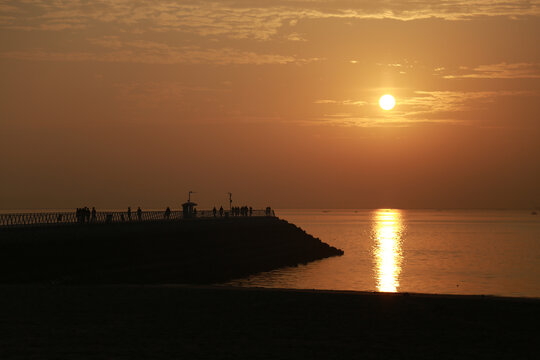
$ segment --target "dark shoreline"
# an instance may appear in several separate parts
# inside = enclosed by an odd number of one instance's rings
[[[537,357],[540,314],[540,299],[520,298],[503,298],[491,296],[369,293],[334,291],[295,290],[201,286],[114,286],[59,286],[13,285],[0,287],[0,358],[63,358],[67,359],[106,358],[124,359],[139,358],[166,359],[174,358],[197,359],[298,359],[309,358],[332,359],[355,358],[476,359],[480,358],[527,359]]]

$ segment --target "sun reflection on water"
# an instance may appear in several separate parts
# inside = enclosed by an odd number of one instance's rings
[[[399,276],[401,271],[402,255],[402,236],[404,228],[401,217],[401,212],[398,210],[376,210],[374,217],[374,230],[373,228],[374,240],[373,253],[375,265],[376,286],[379,291],[384,292],[396,292],[399,286]]]

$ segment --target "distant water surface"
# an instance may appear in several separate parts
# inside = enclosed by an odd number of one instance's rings
[[[413,292],[459,294],[486,294],[508,296],[540,297],[540,215],[532,215],[530,211],[474,211],[400,210],[383,209],[379,210],[281,210],[276,214],[322,240],[345,251],[345,256],[320,260],[304,265],[280,269],[233,281],[228,285],[243,286],[399,292]]]

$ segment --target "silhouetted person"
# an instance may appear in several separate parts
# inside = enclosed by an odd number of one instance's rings
[[[249,210],[249,216],[252,216],[253,212],[253,209],[250,205]]]
[[[131,207],[128,207],[127,213],[128,217],[128,220],[131,221],[131,216],[132,212],[131,211]]]
[[[215,218],[217,214],[217,210],[215,206],[213,208],[213,215]]]
[[[90,215],[89,213],[89,209],[86,207],[82,208],[77,208],[76,213],[76,218],[78,223],[84,223]],[[87,212],[88,209],[88,214]]]
[[[92,208],[91,216],[91,220],[92,222],[96,222],[96,212],[97,214],[95,207]]]
[[[164,217],[166,218],[164,219],[169,219],[170,217],[171,211],[170,207],[167,207],[165,211]]]
[[[138,207],[137,212],[137,217],[140,222],[142,219],[142,211],[140,207]]]
[[[222,206],[221,206],[219,210],[220,217],[222,217],[224,212],[224,210]]]

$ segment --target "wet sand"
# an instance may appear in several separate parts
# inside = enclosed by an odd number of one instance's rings
[[[399,359],[404,358],[427,359],[499,358],[504,359],[528,359],[537,357],[537,341],[540,336],[540,299],[503,298],[482,296],[456,296],[409,294],[384,294],[349,292],[178,286],[0,286],[0,359],[56,358],[61,359],[333,359],[366,358]]]

